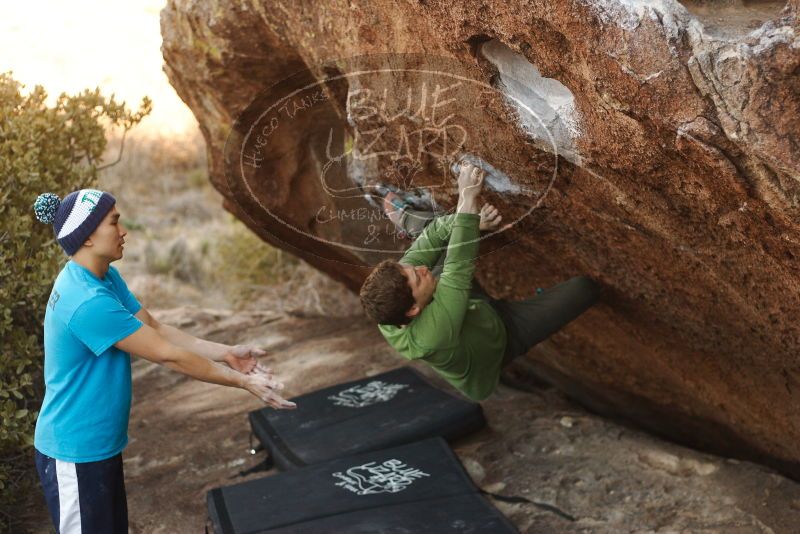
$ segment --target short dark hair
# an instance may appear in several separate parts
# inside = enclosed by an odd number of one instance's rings
[[[383,324],[399,326],[409,323],[411,318],[405,315],[415,302],[411,289],[399,263],[393,260],[384,260],[378,264],[368,276],[360,289],[360,298],[362,306],[367,316],[379,324]]]

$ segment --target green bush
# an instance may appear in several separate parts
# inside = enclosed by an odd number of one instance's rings
[[[136,114],[95,90],[69,96],[62,93],[52,105],[48,105],[46,91],[40,85],[25,94],[10,73],[0,73],[0,235],[0,531],[11,529],[18,518],[16,508],[36,478],[32,460],[33,429],[42,397],[43,331],[42,327],[46,302],[55,277],[67,258],[55,242],[52,227],[36,221],[31,206],[39,193],[54,192],[61,197],[72,191],[95,183],[106,141],[106,130],[111,127],[129,129],[150,112],[150,101],[145,98]]]

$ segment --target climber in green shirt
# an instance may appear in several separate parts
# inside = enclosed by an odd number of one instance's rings
[[[478,287],[472,288],[482,215],[489,227],[499,225],[500,217],[492,206],[486,205],[478,213],[478,198],[483,182],[483,173],[477,166],[463,165],[458,179],[459,197],[456,213],[441,217],[417,215],[409,224],[427,223],[421,233],[400,261],[386,260],[378,264],[363,284],[359,295],[366,314],[378,323],[381,332],[390,344],[406,359],[423,359],[457,389],[473,400],[484,400],[496,389],[501,367],[548,337],[589,308],[597,299],[598,287],[587,276],[576,277],[546,290],[531,299],[515,302],[492,299]],[[444,249],[446,253],[442,264],[440,255]],[[442,274],[437,278],[434,273],[440,268]],[[402,218],[394,218],[401,225]]]

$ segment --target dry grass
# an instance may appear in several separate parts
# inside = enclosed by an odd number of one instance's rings
[[[135,134],[127,139],[121,162],[102,172],[99,186],[115,195],[122,218],[128,229],[125,257],[116,264],[141,302],[149,308],[165,308],[186,305],[211,308],[248,309],[274,309],[289,313],[354,315],[361,313],[356,298],[341,286],[289,254],[262,241],[222,208],[222,198],[213,188],[208,180],[204,141],[198,133],[182,139],[151,137]],[[120,141],[112,140],[109,144],[107,162],[116,159]]]

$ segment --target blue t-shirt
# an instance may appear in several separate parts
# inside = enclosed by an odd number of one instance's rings
[[[60,460],[78,463],[98,461],[112,457],[124,449],[128,441],[127,431],[131,401],[131,376],[130,355],[112,345],[137,331],[144,324],[133,315],[142,308],[116,269],[110,265],[104,278],[100,279],[82,265],[70,260],[56,278],[47,306],[44,322],[44,376],[46,389],[43,404],[36,424],[34,445],[41,453]]]

